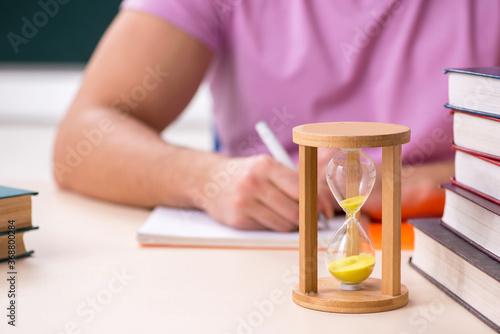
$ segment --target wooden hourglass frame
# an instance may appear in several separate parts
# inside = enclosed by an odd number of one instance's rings
[[[368,313],[392,310],[405,306],[408,302],[408,289],[400,281],[401,267],[401,145],[410,141],[410,129],[406,126],[391,124],[363,122],[339,122],[335,123],[315,123],[298,126],[293,129],[293,141],[299,145],[299,179],[300,191],[299,202],[300,210],[299,233],[299,282],[293,289],[293,299],[296,304],[311,309],[340,313]],[[338,281],[332,277],[317,278],[317,149],[319,148],[357,149],[382,147],[382,279],[369,278],[364,281],[360,290],[354,291],[344,291],[340,289]]]

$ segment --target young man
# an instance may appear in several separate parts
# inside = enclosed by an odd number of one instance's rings
[[[443,196],[437,185],[453,176],[452,154],[449,150],[452,128],[449,115],[441,106],[447,101],[447,78],[441,73],[445,67],[490,66],[498,64],[500,45],[500,2],[467,0],[422,1],[224,0],[124,0],[121,11],[102,39],[87,67],[81,88],[59,129],[54,156],[56,181],[63,187],[115,202],[146,206],[162,205],[203,209],[223,224],[245,229],[267,228],[282,231],[296,230],[298,222],[298,174],[268,157],[263,143],[255,139],[254,123],[266,120],[291,155],[296,159],[297,147],[291,140],[293,127],[302,123],[333,121],[370,121],[402,124],[412,128],[412,141],[403,147],[403,215],[440,214]],[[206,153],[175,146],[161,140],[160,134],[184,109],[205,76],[210,83],[214,99],[214,112],[220,152]],[[77,148],[94,130],[101,132],[102,138],[74,167],[68,167],[68,150]],[[334,200],[320,171],[319,176],[319,203],[328,217],[333,214]],[[363,210],[373,216],[380,216],[381,189],[378,182]],[[222,170],[231,176],[226,185],[208,196],[206,186]],[[319,164],[323,172],[332,152],[320,153]],[[376,162],[380,162],[380,152],[368,151]]]

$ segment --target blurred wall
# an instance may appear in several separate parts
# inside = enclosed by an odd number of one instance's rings
[[[0,123],[41,123],[56,124],[63,116],[70,104],[79,86],[85,64],[91,55],[100,38],[118,11],[121,0],[25,0],[21,1],[0,1]],[[211,97],[204,85],[181,119],[189,124],[210,123]]]
[[[20,1],[0,1],[0,10],[0,62],[29,63],[85,63],[89,58],[100,37],[118,11],[121,0],[24,0]]]

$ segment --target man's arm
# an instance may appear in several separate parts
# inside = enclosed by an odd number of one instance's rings
[[[197,181],[190,178],[185,178],[186,187],[179,187],[180,177],[174,177],[175,171],[171,164],[184,164],[189,152],[164,143],[158,133],[176,118],[189,101],[196,90],[211,60],[211,52],[178,30],[152,16],[131,11],[124,11],[119,14],[100,42],[86,69],[82,85],[69,111],[60,125],[54,152],[54,171],[56,180],[61,186],[94,196],[123,203],[149,206],[172,201],[168,193],[169,188],[178,187],[178,205],[187,206],[191,204],[181,191],[188,189],[190,184]],[[207,154],[201,159],[204,163],[193,168],[206,168],[217,157]]]
[[[222,223],[244,229],[270,228],[281,231],[296,229],[298,218],[298,177],[296,173],[266,156],[232,159],[213,153],[195,151],[164,143],[159,133],[180,114],[194,94],[210,63],[212,56],[211,51],[192,37],[157,18],[147,14],[125,10],[119,14],[102,39],[87,67],[81,88],[59,128],[54,151],[54,174],[59,186],[103,199],[121,203],[145,206],[164,205],[178,207],[202,208]],[[217,173],[228,173],[230,180],[215,193],[206,187]]]

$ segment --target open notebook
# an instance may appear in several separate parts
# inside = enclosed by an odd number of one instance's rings
[[[244,231],[225,226],[217,222],[205,213],[201,211],[176,209],[161,207],[157,207],[152,212],[145,223],[138,231],[138,242],[144,245],[198,246],[268,248],[297,248],[299,244],[299,232],[284,233],[269,231]],[[342,215],[331,219],[328,223],[328,229],[318,231],[318,247],[326,248],[331,237],[344,221],[346,217]]]

